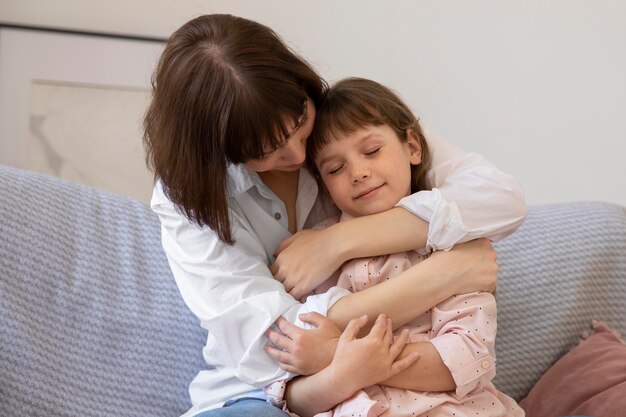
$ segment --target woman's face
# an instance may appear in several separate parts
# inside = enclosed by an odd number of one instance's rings
[[[305,112],[293,128],[289,136],[283,145],[276,149],[267,153],[262,159],[253,159],[245,162],[245,166],[252,171],[257,172],[277,171],[290,172],[300,169],[304,164],[306,156],[306,141],[311,133],[315,118],[315,104],[309,97],[307,100]]]

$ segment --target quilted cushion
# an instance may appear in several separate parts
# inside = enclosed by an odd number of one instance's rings
[[[160,245],[159,222],[146,205],[124,197],[117,196],[47,176],[0,166],[0,415],[103,416],[175,416],[189,409],[187,388],[192,378],[205,366],[201,353],[207,335],[181,300]],[[495,386],[518,400],[523,397],[550,366],[577,343],[580,332],[588,327],[592,319],[601,320],[622,333],[626,332],[626,214],[623,207],[602,203],[570,203],[531,207],[527,221],[513,236],[495,245],[501,270],[498,286],[498,333],[496,346],[498,364]]]
[[[206,336],[181,299],[161,248],[158,220],[145,204],[50,177],[0,166],[0,416],[178,416],[190,407],[187,391],[189,383],[204,364],[200,353]]]
[[[592,319],[604,322],[623,334],[626,330],[626,221],[625,207],[597,202],[577,202],[529,207],[529,217],[518,231],[508,238],[495,244],[500,268],[497,291],[498,329],[496,341],[497,371],[494,383],[499,389],[518,400],[524,397],[533,385],[548,368],[578,343],[581,332],[589,329]]]

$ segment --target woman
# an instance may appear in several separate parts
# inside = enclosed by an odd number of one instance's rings
[[[266,330],[282,317],[281,326],[292,340],[304,340],[317,357],[307,362],[306,373],[318,372],[331,360],[335,345],[328,341],[337,335],[320,316],[326,316],[342,330],[351,319],[367,314],[370,326],[381,312],[398,322],[417,316],[453,294],[494,288],[497,269],[493,248],[477,240],[434,255],[386,285],[353,294],[338,287],[300,303],[296,300],[321,283],[346,260],[420,248],[449,249],[455,244],[483,237],[495,240],[512,233],[524,219],[526,210],[520,186],[477,154],[468,154],[433,136],[427,136],[432,153],[432,167],[427,174],[435,189],[404,198],[395,210],[343,222],[322,231],[303,231],[337,211],[304,167],[306,141],[315,120],[315,108],[327,86],[308,64],[291,52],[271,29],[252,21],[228,15],[206,15],[186,23],[170,37],[153,78],[153,100],[146,115],[144,140],[149,164],[157,180],[151,204],[162,224],[162,243],[183,299],[209,333],[203,357],[216,368],[200,372],[189,387],[193,406],[187,415],[234,415],[282,415],[280,410],[267,407],[261,387],[290,375],[264,352]],[[405,371],[409,381],[414,369],[427,365],[432,358],[423,356]],[[287,349],[281,361],[298,369],[297,356]],[[319,315],[300,316],[313,311]],[[298,328],[315,327],[307,332]]]

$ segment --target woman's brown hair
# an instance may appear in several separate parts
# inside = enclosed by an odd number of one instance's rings
[[[316,119],[313,131],[307,142],[307,159],[309,168],[316,176],[319,182],[320,177],[314,162],[317,155],[322,147],[342,136],[350,134],[367,125],[387,125],[393,129],[402,142],[408,142],[407,131],[412,130],[415,134],[421,147],[421,164],[412,166],[411,193],[431,188],[426,178],[426,174],[430,166],[431,160],[429,148],[418,119],[398,95],[388,88],[374,81],[361,78],[347,78],[338,82],[327,91],[317,109]]]
[[[307,96],[318,102],[327,85],[310,66],[287,47],[274,31],[259,23],[235,16],[214,14],[201,16],[186,23],[169,38],[152,79],[153,94],[151,103],[144,119],[144,142],[147,164],[161,182],[166,195],[193,223],[213,229],[221,240],[229,244],[234,243],[229,222],[227,187],[227,168],[230,163],[235,164],[262,157],[268,150],[277,148],[286,140],[289,128],[286,119],[295,123],[302,116]]]

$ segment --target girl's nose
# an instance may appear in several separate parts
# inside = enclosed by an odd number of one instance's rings
[[[352,183],[356,183],[360,182],[369,177],[370,173],[369,169],[366,168],[368,167],[363,166],[354,167],[352,171]]]

